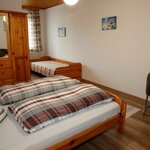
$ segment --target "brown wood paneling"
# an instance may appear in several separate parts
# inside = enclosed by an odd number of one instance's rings
[[[63,3],[63,0],[22,0],[22,8],[31,9],[46,9],[54,6],[59,5]]]

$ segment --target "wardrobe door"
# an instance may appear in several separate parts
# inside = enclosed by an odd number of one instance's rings
[[[14,76],[15,82],[26,81],[30,80],[30,63],[29,56],[28,39],[28,30],[27,19],[27,15],[22,13],[10,13],[10,24],[11,42],[11,48],[13,64],[14,72]]]

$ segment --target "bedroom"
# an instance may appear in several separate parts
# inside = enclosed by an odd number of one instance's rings
[[[118,0],[114,2],[110,0],[97,0],[93,2],[89,0],[80,0],[78,4],[71,8],[64,5],[60,5],[46,10],[40,10],[41,21],[42,37],[42,43],[43,49],[48,50],[48,52],[43,51],[39,54],[33,54],[32,52],[32,58],[37,55],[37,57],[41,56],[48,55],[70,61],[77,61],[82,63],[83,67],[83,73],[82,75],[84,79],[113,88],[114,89],[145,99],[145,89],[146,77],[149,71],[150,61],[149,57],[150,51],[149,39],[150,33],[149,27],[150,25],[149,17],[150,9],[149,10],[150,3],[148,0],[144,0],[120,1]],[[117,30],[103,31],[101,29],[101,18],[111,16],[117,16]],[[1,0],[0,9],[6,10],[10,10],[21,11],[21,4],[20,0],[15,0],[13,4],[10,5],[10,0],[4,0],[6,1]],[[66,27],[67,35],[65,38],[59,38],[57,31],[58,27]]]

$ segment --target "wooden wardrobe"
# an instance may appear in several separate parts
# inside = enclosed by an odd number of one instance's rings
[[[29,57],[28,38],[28,30],[27,19],[27,15],[26,13],[10,12],[1,12],[0,10],[0,16],[2,21],[0,21],[0,23],[3,22],[3,27],[2,31],[3,33],[3,29],[6,34],[6,36],[7,44],[3,45],[3,44],[4,43],[0,44],[0,51],[1,49],[5,49],[9,52],[4,57],[2,53],[2,57],[0,57],[0,85],[13,83],[30,80],[30,61]],[[0,36],[0,41],[3,37]],[[5,25],[5,30],[4,28]],[[0,26],[1,28],[1,24]]]

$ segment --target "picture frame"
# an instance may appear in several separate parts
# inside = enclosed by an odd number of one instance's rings
[[[58,36],[61,37],[66,37],[66,27],[62,27],[58,28]]]
[[[102,30],[113,30],[117,29],[117,16],[114,16],[110,17],[102,18],[102,22],[101,20],[102,24]]]

